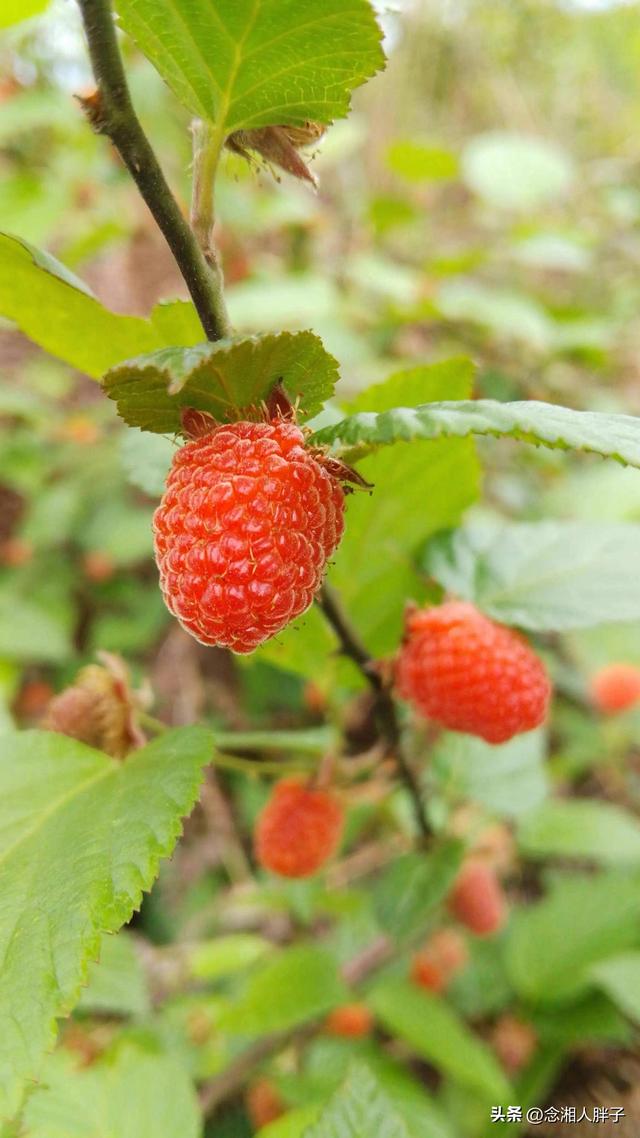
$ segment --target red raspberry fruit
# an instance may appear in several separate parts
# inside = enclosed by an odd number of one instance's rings
[[[640,701],[640,668],[631,664],[621,663],[613,663],[601,669],[592,676],[590,684],[590,693],[592,702],[598,711],[607,714],[619,712],[627,709]]]
[[[256,858],[262,866],[281,876],[295,878],[311,876],[330,858],[339,844],[344,818],[342,806],[334,793],[321,789],[311,789],[296,778],[286,778],[277,783],[258,821],[255,838]]]
[[[437,607],[411,612],[407,619],[405,638],[396,661],[395,677],[398,693],[413,704],[420,714],[449,729],[474,734],[493,744],[503,743],[519,733],[530,730],[542,723],[547,712],[551,688],[544,666],[523,639],[515,632],[490,620],[469,603],[447,602]]]
[[[485,862],[471,858],[463,866],[455,882],[448,900],[448,907],[453,916],[474,934],[480,937],[492,935],[500,929],[505,922],[507,914],[506,900],[502,886],[494,870]]]
[[[373,1015],[365,1004],[357,1003],[352,1003],[334,1009],[327,1018],[325,1025],[325,1031],[331,1035],[346,1038],[364,1038],[370,1034],[373,1026]]]
[[[281,630],[309,607],[320,585],[328,561],[339,543],[344,527],[344,492],[339,480],[305,446],[303,433],[294,423],[278,419],[267,422],[240,422],[214,427],[211,431],[185,444],[175,455],[163,498],[154,516],[155,551],[165,603],[186,630],[203,643],[231,648],[238,653],[248,653]]]

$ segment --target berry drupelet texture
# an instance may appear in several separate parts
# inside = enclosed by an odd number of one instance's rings
[[[295,878],[311,876],[333,855],[339,844],[343,827],[344,815],[340,800],[330,791],[310,788],[296,778],[286,778],[277,783],[258,821],[255,837],[256,860],[264,867],[281,876]]]
[[[413,704],[420,714],[448,729],[476,735],[493,744],[503,743],[517,734],[538,727],[546,717],[551,691],[551,686],[542,662],[517,633],[492,621],[470,604],[462,602],[447,602],[434,608],[411,612],[408,617],[405,638],[396,661],[395,680],[398,694]]]
[[[229,648],[238,653],[249,653],[307,609],[321,584],[327,563],[337,547],[344,528],[344,492],[339,482],[305,446],[303,432],[293,423],[278,419],[268,422],[240,422],[216,427],[210,432],[185,444],[175,455],[162,500],[154,516],[154,539],[161,586],[166,604],[187,631],[202,643]]]

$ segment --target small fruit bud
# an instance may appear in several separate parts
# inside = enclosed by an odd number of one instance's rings
[[[122,759],[133,749],[144,744],[145,738],[135,722],[135,700],[130,688],[126,669],[118,658],[107,653],[100,653],[104,665],[89,665],[80,671],[74,684],[63,691],[51,701],[41,727],[46,730],[62,733],[103,751],[115,758]]]

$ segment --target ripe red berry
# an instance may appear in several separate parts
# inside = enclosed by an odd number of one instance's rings
[[[175,455],[164,495],[154,517],[155,550],[165,602],[180,623],[202,643],[230,648],[239,653],[248,653],[282,629],[309,607],[320,585],[328,561],[339,543],[344,527],[344,492],[339,480],[305,445],[303,433],[293,422],[277,419],[269,422],[240,422],[219,426],[185,444]]]
[[[615,713],[627,709],[640,701],[640,667],[624,663],[613,663],[601,669],[592,676],[590,684],[590,693],[592,702],[598,711],[607,714]]]
[[[507,914],[506,900],[502,886],[493,868],[485,862],[471,858],[464,864],[455,882],[448,899],[448,908],[457,920],[477,936],[490,936],[499,930],[504,924]]]
[[[361,1003],[352,1003],[334,1009],[327,1018],[325,1025],[325,1031],[330,1035],[347,1038],[362,1038],[370,1035],[373,1025],[373,1018],[372,1014],[366,1005]]]
[[[412,962],[411,975],[415,983],[422,987],[435,992],[443,991],[458,972],[464,968],[468,960],[468,950],[463,937],[454,929],[444,928],[433,934],[422,951],[415,955]]]
[[[311,876],[330,858],[339,844],[344,820],[343,809],[337,797],[327,790],[310,788],[295,778],[286,778],[277,783],[258,821],[255,838],[256,858],[262,866],[281,876],[295,878]]]
[[[395,677],[398,693],[413,704],[419,713],[449,729],[477,735],[493,744],[501,743],[542,723],[547,713],[551,687],[543,664],[517,633],[490,620],[469,603],[447,602],[437,607],[411,612],[407,619],[405,639],[396,660]]]

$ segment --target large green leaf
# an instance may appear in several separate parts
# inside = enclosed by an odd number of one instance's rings
[[[372,1007],[388,1031],[409,1043],[416,1052],[456,1082],[493,1101],[504,1101],[509,1095],[509,1085],[491,1051],[470,1030],[451,1007],[439,997],[418,989],[405,980],[394,980],[377,986],[369,998]]]
[[[609,457],[628,465],[640,467],[640,419],[629,415],[579,411],[538,401],[501,402],[484,399],[475,401],[439,402],[413,408],[398,406],[381,414],[360,413],[317,431],[312,437],[312,442],[333,444],[351,462],[376,447],[402,441],[448,437],[465,437],[471,434],[514,437],[526,442],[558,449],[576,449]]]
[[[212,735],[204,729],[190,728],[170,732],[120,763],[61,735],[33,732],[4,736],[0,751],[0,957],[3,963],[0,975],[0,1117],[16,1109],[23,1080],[37,1076],[41,1057],[55,1036],[55,1017],[69,1012],[78,1000],[89,962],[99,951],[101,933],[117,931],[130,917],[154,879],[160,859],[171,852],[181,828],[181,819],[194,804],[203,766],[212,752]]]
[[[108,372],[104,380],[105,391],[117,404],[119,414],[129,425],[163,434],[180,432],[180,409],[189,407],[210,413],[218,422],[235,420],[239,409],[259,406],[277,382],[281,381],[292,402],[297,403],[301,419],[315,414],[333,391],[337,376],[337,362],[324,348],[319,338],[309,331],[251,336],[240,339],[198,344],[193,347],[169,348],[126,361]]]
[[[296,946],[283,951],[275,959],[271,959],[250,978],[243,993],[220,1018],[218,1024],[221,1030],[248,1036],[286,1030],[298,1024],[322,1015],[348,998],[347,989],[340,978],[335,959],[326,950],[305,946]]]
[[[438,740],[432,760],[434,772],[447,795],[461,799],[467,798],[482,804],[495,814],[516,818],[526,814],[540,805],[547,792],[547,780],[544,768],[546,736],[542,729],[521,734],[501,745],[491,745],[478,738],[466,734],[447,732]]]
[[[524,820],[519,831],[519,843],[524,854],[530,857],[586,858],[603,864],[640,866],[640,824],[631,814],[612,804],[596,800],[575,799],[562,801],[549,801]]]
[[[350,91],[375,73],[385,62],[380,43],[381,35],[368,0],[216,0],[215,4],[207,0],[117,0],[121,22],[181,100],[194,113],[214,123],[221,137],[237,130],[277,124],[303,124],[308,120],[329,123],[348,112]]]
[[[409,1138],[409,1133],[401,1116],[364,1063],[357,1062],[352,1065],[343,1084],[334,1095],[328,1105],[321,1113],[317,1121],[303,1131],[302,1138],[362,1138],[366,1135],[378,1138]]]
[[[174,1059],[160,1053],[147,1052],[130,1043],[123,1043],[114,1054],[85,1069],[77,1069],[70,1055],[59,1052],[47,1061],[41,1086],[30,1097],[24,1114],[25,1138],[165,1138],[201,1138],[202,1124],[196,1094],[182,1066]]]
[[[488,614],[501,621],[534,630],[557,631],[590,626],[610,621],[634,620],[640,617],[640,525],[620,523],[598,523],[562,521],[480,526],[472,525],[455,532],[436,537],[428,546],[424,560],[424,568],[448,590],[475,603]]]
[[[0,315],[12,320],[28,337],[47,351],[94,378],[98,378],[111,366],[121,360],[141,352],[149,352],[172,342],[151,321],[138,317],[118,315],[104,307],[91,293],[87,286],[52,257],[19,238],[6,234],[0,234]]]
[[[636,944],[640,938],[640,893],[637,877],[608,873],[595,877],[568,876],[558,880],[549,894],[540,902],[526,909],[519,909],[513,914],[506,943],[506,965],[512,985],[523,997],[543,1003],[570,1000],[583,991],[589,982],[589,969],[595,963]]]

